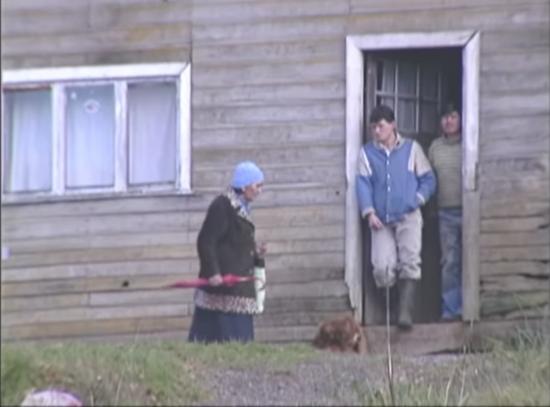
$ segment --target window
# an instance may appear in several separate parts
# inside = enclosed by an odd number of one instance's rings
[[[385,104],[394,110],[399,129],[405,133],[435,133],[437,129],[437,116],[442,102],[445,98],[445,89],[442,85],[447,82],[438,68],[426,61],[416,61],[410,58],[397,58],[390,56],[376,58],[376,88],[375,93],[376,105]]]
[[[3,72],[2,111],[2,200],[20,200],[24,197],[82,195],[95,193],[120,194],[142,193],[149,191],[170,191],[189,192],[190,185],[190,66],[185,64],[146,64],[104,67],[89,67],[9,71]]]

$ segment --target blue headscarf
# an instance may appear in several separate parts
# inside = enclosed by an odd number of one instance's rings
[[[248,186],[254,184],[263,182],[264,178],[264,174],[256,164],[251,161],[243,161],[238,164],[235,168],[233,174],[231,185],[234,188],[243,189]]]

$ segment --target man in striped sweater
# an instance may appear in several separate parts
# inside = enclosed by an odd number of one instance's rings
[[[442,287],[442,320],[460,319],[462,312],[462,174],[462,149],[460,125],[461,118],[459,109],[450,102],[441,113],[441,123],[442,134],[439,138],[435,139],[429,149],[429,158],[437,175],[438,183],[437,197],[441,247]]]
[[[436,180],[428,160],[417,142],[403,137],[396,130],[394,112],[388,106],[378,106],[373,109],[369,118],[373,139],[361,149],[356,187],[361,216],[367,219],[372,232],[372,254],[373,274],[376,285],[383,290],[394,285],[397,280],[399,302],[398,307],[398,327],[406,330],[412,328],[412,310],[414,303],[416,284],[421,277],[421,236],[423,223],[420,207],[426,203],[435,190]]]

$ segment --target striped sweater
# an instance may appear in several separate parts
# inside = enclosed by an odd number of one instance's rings
[[[429,158],[436,173],[438,181],[437,200],[439,208],[458,208],[462,207],[462,144],[460,138],[449,139],[448,137],[442,136],[433,141],[429,149]]]

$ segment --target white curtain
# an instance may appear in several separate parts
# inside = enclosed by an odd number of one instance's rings
[[[5,91],[4,133],[4,154],[5,188],[6,192],[46,191],[51,189],[52,173],[52,118],[51,95],[50,90],[24,90],[20,91]]]
[[[113,85],[98,85],[100,86],[70,87],[66,88],[67,104],[67,127],[66,150],[67,164],[66,168],[67,180],[67,187],[74,188],[114,185],[115,115],[114,90]]]
[[[176,178],[177,107],[176,88],[176,83],[161,82],[163,83],[133,84],[128,85],[129,133],[129,166],[130,172],[129,176],[130,184],[144,184],[168,182],[174,182]]]

